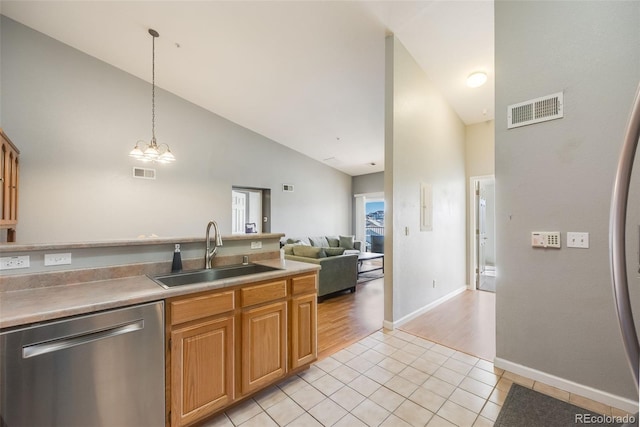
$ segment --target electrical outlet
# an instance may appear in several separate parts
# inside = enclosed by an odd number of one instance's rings
[[[44,266],[66,265],[70,265],[72,263],[71,258],[71,253],[59,253],[55,254],[44,254]]]
[[[25,268],[30,268],[30,256],[12,256],[10,257],[0,257],[0,270],[20,269]]]
[[[261,249],[262,247],[262,242],[260,241],[252,241],[251,244],[251,249]]]
[[[531,232],[531,247],[556,248],[561,248],[561,243],[560,232]]]
[[[567,232],[567,247],[578,248],[589,248],[589,233],[585,232]]]

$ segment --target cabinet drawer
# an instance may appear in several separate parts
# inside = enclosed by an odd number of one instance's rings
[[[234,291],[228,291],[207,295],[170,302],[171,318],[171,324],[174,325],[197,319],[219,314],[234,310],[235,306],[235,302]]]
[[[292,278],[292,294],[309,293],[316,292],[317,290],[316,283],[317,275],[313,274],[311,275],[301,276]]]
[[[241,306],[245,307],[271,301],[286,297],[287,293],[287,286],[286,280],[276,282],[272,282],[264,284],[242,288],[240,292],[241,296]]]

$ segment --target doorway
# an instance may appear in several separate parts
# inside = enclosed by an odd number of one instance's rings
[[[470,199],[472,210],[469,239],[471,252],[470,257],[470,281],[475,289],[491,292],[496,292],[496,277],[497,273],[495,249],[495,180],[494,176],[471,177],[470,188],[472,189]]]
[[[384,253],[384,243],[385,225],[384,221],[385,213],[384,193],[369,193],[354,195],[355,199],[355,239],[364,242],[364,252]]]
[[[270,189],[267,189],[232,186],[232,234],[258,233],[270,233]]]

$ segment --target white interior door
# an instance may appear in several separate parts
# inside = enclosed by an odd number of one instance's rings
[[[485,275],[487,261],[486,256],[486,247],[488,238],[487,235],[486,212],[487,206],[487,202],[482,193],[482,188],[481,186],[478,200],[478,239],[478,243],[479,247],[478,252],[478,273],[481,277],[484,273]]]
[[[232,233],[245,233],[246,213],[246,193],[232,191]]]
[[[470,187],[469,214],[470,218],[469,229],[469,280],[473,288],[495,292],[496,261],[495,252],[495,178],[491,176],[480,176],[470,178]]]

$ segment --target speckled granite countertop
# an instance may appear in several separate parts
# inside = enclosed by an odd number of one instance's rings
[[[279,259],[261,261],[257,263],[282,269],[269,272],[177,287],[170,289],[165,289],[146,276],[137,276],[66,285],[2,292],[0,294],[0,329],[48,321],[65,317],[89,313],[153,301],[163,300],[172,297],[215,289],[241,285],[247,283],[271,279],[318,270],[318,265],[287,260],[283,265]]]

